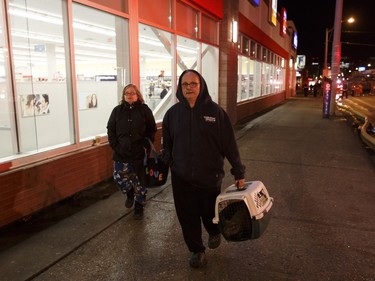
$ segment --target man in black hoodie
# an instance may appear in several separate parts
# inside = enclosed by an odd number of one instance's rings
[[[182,230],[185,242],[192,255],[189,262],[191,267],[198,268],[208,264],[202,239],[202,231],[201,222],[209,235],[208,247],[213,250],[220,245],[221,235],[217,225],[212,222],[215,212],[216,197],[220,194],[222,181],[224,174],[224,159],[227,158],[232,167],[231,172],[238,187],[244,186],[245,167],[241,161],[231,122],[227,114],[219,105],[212,101],[204,79],[196,70],[186,70],[180,76],[176,95],[179,102],[171,107],[166,113],[163,120],[163,160],[170,165],[175,208]]]

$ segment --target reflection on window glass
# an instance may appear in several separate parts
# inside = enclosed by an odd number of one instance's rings
[[[240,76],[239,74],[238,77],[239,81],[238,96],[238,100],[245,100],[248,98],[249,88],[249,59],[243,56],[239,56],[238,67]]]
[[[262,60],[262,48],[260,44],[257,44],[256,47],[257,47],[256,56],[257,60],[260,61]]]
[[[129,74],[128,24],[127,20],[84,6],[77,4],[73,4],[73,18],[75,61],[77,85],[78,113],[79,129],[80,141],[91,139],[96,136],[102,136],[106,135],[106,124],[112,110],[118,103],[121,99],[123,87],[130,82]]]
[[[70,144],[74,142],[72,130],[73,122],[69,122],[72,116],[71,94],[67,86],[66,55],[69,51],[64,42],[68,42],[64,36],[67,23],[64,23],[65,16],[63,16],[65,9],[62,1],[50,0],[41,1],[35,0],[14,0],[9,3],[10,33],[14,58],[14,69],[17,114],[18,135],[20,153],[34,153]],[[51,128],[58,128],[59,134],[55,133]]]
[[[202,50],[201,54],[202,62],[202,74],[206,81],[212,100],[218,103],[218,91],[219,71],[219,67],[218,63],[219,59],[219,51],[218,47],[216,47],[202,43]]]
[[[260,97],[261,95],[261,67],[262,63],[259,61],[255,61],[254,70],[254,90],[254,97]]]
[[[245,37],[243,37],[242,42],[242,51],[241,49],[242,54],[248,55],[249,53],[249,39],[248,39]]]
[[[261,67],[262,63],[251,59],[244,56],[238,56],[238,83],[237,102],[258,97],[261,95],[261,86],[260,88],[261,82]]]
[[[256,43],[253,41],[251,41],[250,44],[250,56],[251,58],[255,58],[256,56]]]
[[[198,66],[199,60],[199,44],[197,41],[180,36],[178,36],[177,39],[177,57],[178,55],[177,64],[177,75],[179,76],[184,70],[189,69],[193,69],[197,70],[200,66],[199,64]]]
[[[194,38],[198,38],[199,30],[198,14],[197,10],[196,10],[189,6],[177,1],[176,10],[176,29],[183,33],[184,33]]]
[[[172,34],[159,29],[142,24],[139,24],[139,40],[140,52],[139,56],[140,62],[140,80],[141,82],[140,89],[144,97],[146,103],[153,111],[156,122],[161,121],[167,109],[175,102],[175,98],[172,94],[172,79],[173,47]]]
[[[140,19],[147,20],[161,26],[165,27],[172,28],[172,5],[171,0],[158,1],[152,0],[138,0],[138,5],[139,15]]]
[[[202,15],[201,34],[201,39],[209,43],[214,44],[218,44],[218,22],[214,20],[203,14]]]

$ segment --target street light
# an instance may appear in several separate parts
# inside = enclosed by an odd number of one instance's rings
[[[333,27],[330,29],[326,28],[325,39],[325,52],[324,63],[323,76],[328,77],[328,62],[327,64],[328,58],[328,51],[329,37],[330,33],[334,30],[334,27]],[[343,20],[342,19],[341,24],[344,22],[352,23],[356,20],[352,17],[351,17],[346,20]]]

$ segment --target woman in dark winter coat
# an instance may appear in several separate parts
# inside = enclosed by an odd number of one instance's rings
[[[144,102],[143,96],[134,84],[129,84],[124,88],[121,103],[114,108],[109,118],[107,125],[107,131],[109,143],[113,151],[114,169],[114,180],[121,191],[126,194],[127,198],[124,205],[128,208],[132,207],[135,199],[134,215],[135,219],[141,219],[143,215],[143,207],[146,202],[146,195],[147,191],[146,187],[141,185],[141,181],[143,162],[145,151],[149,149],[149,144],[146,138],[148,138],[153,142],[157,130],[155,120],[152,111]]]
[[[212,249],[217,248],[220,244],[221,238],[218,226],[211,221],[215,215],[215,209],[216,197],[220,194],[222,181],[224,174],[224,159],[227,158],[232,167],[231,172],[238,187],[243,187],[245,183],[244,177],[245,167],[241,161],[231,122],[227,114],[217,103],[213,102],[209,94],[205,80],[196,70],[186,70],[180,76],[176,95],[179,102],[171,107],[166,113],[163,120],[163,161],[170,164],[173,193],[176,211],[182,230],[185,242],[192,255],[190,259],[190,266],[195,268],[204,266],[207,262],[205,255],[205,247],[202,241],[202,222],[209,235],[208,247]]]

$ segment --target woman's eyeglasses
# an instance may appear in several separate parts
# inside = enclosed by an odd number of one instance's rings
[[[181,87],[188,88],[186,87],[190,86],[190,88],[195,88],[200,84],[196,82],[192,82],[190,83],[185,82],[181,84],[183,86]]]
[[[132,96],[137,94],[134,92],[127,92],[123,94],[126,96]]]

